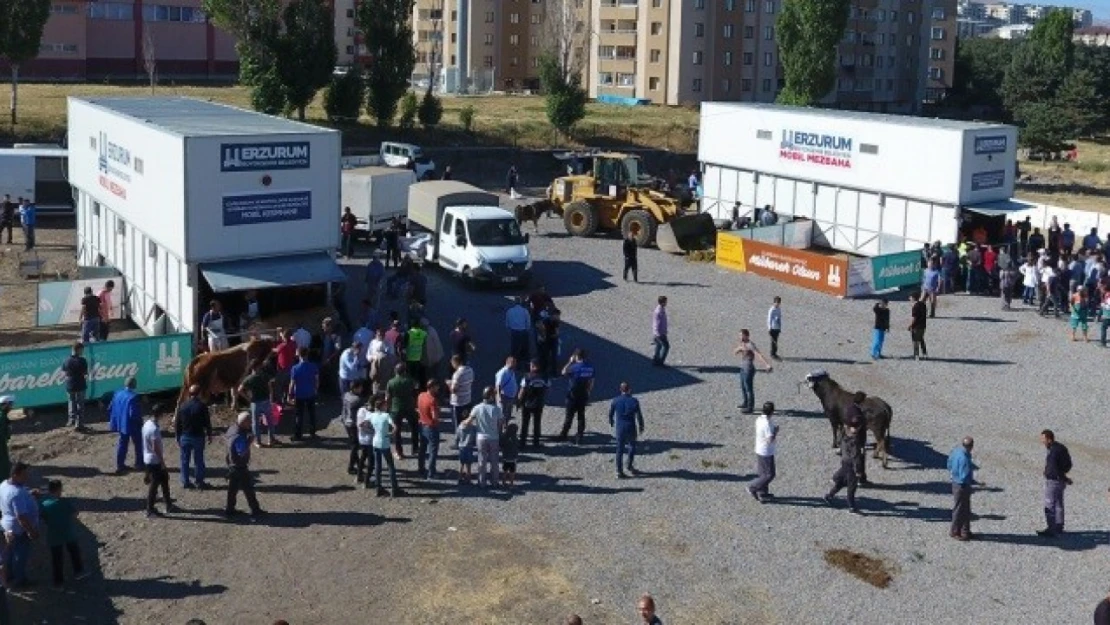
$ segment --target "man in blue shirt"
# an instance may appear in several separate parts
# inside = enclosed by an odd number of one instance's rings
[[[19,211],[21,224],[25,237],[25,250],[29,251],[35,247],[36,208],[34,204],[27,199],[23,199]]]
[[[307,415],[309,422],[309,434],[312,439],[318,438],[316,432],[316,399],[319,387],[319,370],[316,364],[309,361],[307,348],[299,348],[298,353],[299,362],[291,368],[289,394],[294,400],[295,408],[294,436],[293,440],[301,442],[305,415]]]
[[[583,441],[585,430],[585,410],[588,404],[594,381],[595,371],[593,366],[587,359],[586,350],[576,349],[573,353],[570,360],[562,371],[562,375],[569,377],[570,385],[567,393],[565,419],[561,432],[556,440],[563,441],[567,439],[572,422],[577,416],[577,426],[576,443],[580,445]]]
[[[630,385],[624,381],[620,385],[620,395],[611,402],[609,413],[609,422],[614,431],[616,442],[616,467],[618,480],[628,477],[624,472],[623,457],[626,446],[628,450],[628,469],[630,473],[637,473],[634,464],[638,434],[642,434],[644,430],[644,423],[641,408],[637,399],[632,396]]]
[[[954,502],[950,532],[951,537],[961,541],[970,540],[971,500],[974,466],[972,462],[971,454],[974,444],[973,438],[969,436],[963,439],[961,445],[953,449],[947,461],[947,467],[950,472]]]
[[[142,454],[141,432],[143,425],[141,402],[140,396],[134,392],[138,382],[135,377],[129,377],[126,381],[124,387],[113,394],[109,409],[109,430],[118,433],[118,438],[116,448],[116,470],[118,474],[127,471],[126,462],[129,441],[134,448],[136,457],[135,470],[140,471],[145,470]]]

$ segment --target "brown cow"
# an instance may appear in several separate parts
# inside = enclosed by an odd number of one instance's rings
[[[539,234],[538,224],[540,217],[549,211],[551,207],[550,201],[542,200],[532,204],[523,204],[519,205],[514,208],[514,215],[521,226],[523,230],[524,222],[532,222],[535,232]]]
[[[230,393],[232,408],[236,408],[238,398],[235,391],[248,373],[253,363],[264,361],[274,348],[275,342],[270,338],[250,338],[249,341],[223,351],[198,354],[189,364],[185,371],[182,388],[178,401],[178,406],[188,399],[188,388],[195,383],[200,387],[200,399],[206,403],[211,402],[213,397],[222,393]]]

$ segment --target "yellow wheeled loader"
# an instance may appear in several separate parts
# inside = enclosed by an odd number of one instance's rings
[[[711,220],[684,210],[681,200],[654,188],[652,178],[643,174],[639,156],[609,152],[586,152],[561,155],[557,157],[567,162],[567,175],[555,179],[548,189],[546,198],[531,206],[534,212],[552,211],[562,216],[567,232],[575,236],[589,237],[599,232],[619,231],[622,237],[632,236],[640,248],[656,243],[664,251],[679,253],[700,247],[703,241],[712,242],[716,233]],[[676,237],[675,225],[685,235]]]

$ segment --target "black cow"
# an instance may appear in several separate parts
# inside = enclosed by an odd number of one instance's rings
[[[839,448],[847,409],[853,402],[854,393],[844,389],[824,371],[814,371],[806,376],[805,382],[814,392],[820,400],[826,416],[829,420],[833,435],[833,448]],[[889,404],[877,397],[867,396],[860,406],[866,420],[868,429],[875,435],[876,443],[873,458],[881,458],[883,469],[887,468],[891,444],[890,433],[893,412]]]

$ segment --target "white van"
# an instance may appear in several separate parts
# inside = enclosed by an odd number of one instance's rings
[[[68,150],[55,145],[51,147],[23,147],[0,149],[0,199],[6,194],[11,196],[13,201],[20,197],[30,198],[35,204],[40,214],[68,214],[74,211],[74,192],[68,181]]]
[[[435,172],[435,163],[425,155],[420,147],[412,144],[392,142],[383,142],[380,147],[380,155],[384,164],[390,167],[408,167],[411,160],[415,165],[415,172],[418,180],[433,179]]]

